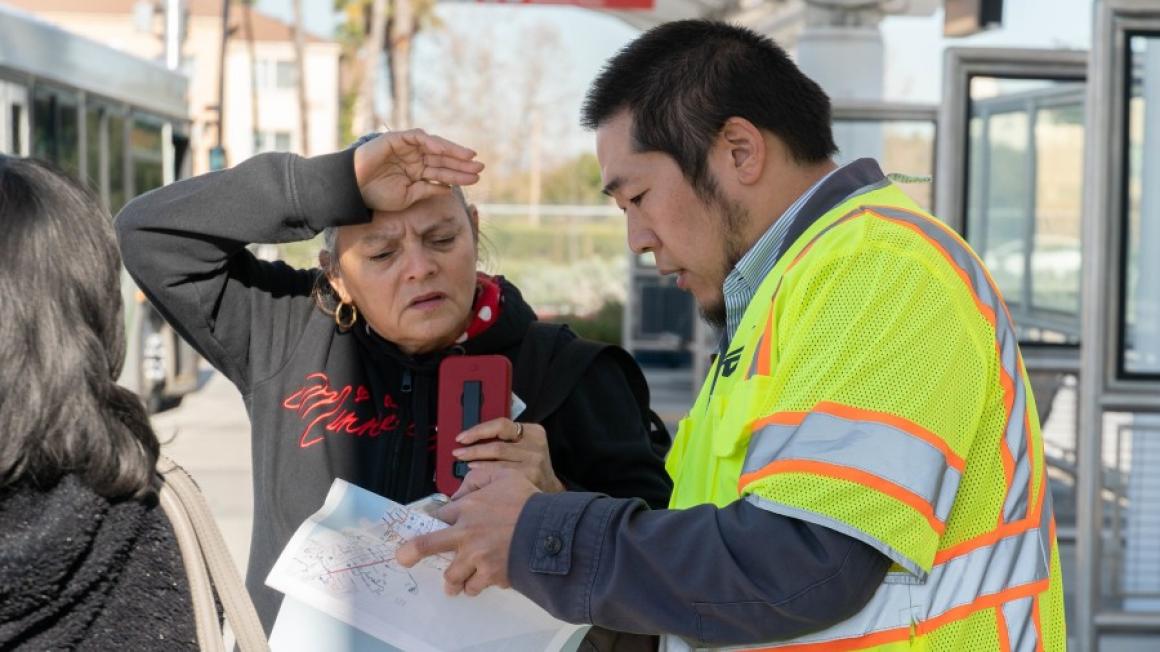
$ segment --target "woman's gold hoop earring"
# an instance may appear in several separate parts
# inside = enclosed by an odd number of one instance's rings
[[[358,312],[356,306],[352,303],[340,302],[336,308],[334,314],[335,322],[339,329],[344,332],[354,326],[358,319]],[[350,314],[349,320],[344,321],[342,317],[344,308],[349,308]]]

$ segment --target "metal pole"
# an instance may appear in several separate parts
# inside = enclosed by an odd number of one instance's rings
[[[167,0],[166,7],[166,42],[165,46],[166,56],[166,67],[170,70],[177,70],[180,65],[181,53],[180,45],[181,41],[181,8],[182,0]]]
[[[174,72],[179,68],[181,59],[181,48],[182,0],[166,0],[166,23],[165,42],[166,68]],[[173,124],[171,120],[166,120],[162,127],[163,183],[168,184],[173,182],[176,178],[176,153],[173,140]]]
[[[224,134],[224,105],[226,58],[227,45],[229,34],[229,18],[230,0],[222,0],[222,29],[220,49],[218,89],[217,97],[218,101],[217,110],[218,115],[217,134],[217,148],[223,148]]]
[[[1112,66],[1112,26],[1110,13],[1104,3],[1096,3],[1088,85],[1085,151],[1085,205],[1082,217],[1082,269],[1081,366],[1078,410],[1076,499],[1077,505],[1076,586],[1074,598],[1076,622],[1072,625],[1077,652],[1095,652],[1098,642],[1098,631],[1095,616],[1101,609],[1100,592],[1101,542],[1103,520],[1101,510],[1103,408],[1101,402],[1106,372],[1108,325],[1107,313],[1111,308],[1108,277],[1116,272],[1110,263],[1109,225],[1115,218],[1113,195],[1114,189],[1110,182],[1109,164],[1117,155],[1111,144],[1118,140],[1111,115],[1115,104],[1115,76]]]

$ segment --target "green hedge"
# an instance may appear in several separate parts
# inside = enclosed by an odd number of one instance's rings
[[[569,324],[574,331],[581,336],[586,338],[610,343],[622,346],[622,331],[623,303],[611,301],[606,303],[594,314],[582,317],[573,315],[563,315],[549,319],[548,321]]]
[[[516,220],[490,221],[485,219],[482,229],[485,242],[484,249],[486,255],[501,260],[547,259],[559,262],[569,262],[592,258],[613,258],[625,256],[627,251],[623,224],[609,221],[569,223],[565,220],[553,218],[537,226]]]

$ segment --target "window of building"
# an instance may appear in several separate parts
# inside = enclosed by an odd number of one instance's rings
[[[256,61],[256,69],[259,88],[269,89],[292,90],[297,87],[297,67],[293,61],[265,59]]]
[[[268,130],[265,130],[254,133],[255,153],[274,151],[292,151],[292,139],[290,131]]]

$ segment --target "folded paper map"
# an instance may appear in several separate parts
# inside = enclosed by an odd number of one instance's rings
[[[271,635],[272,650],[316,649],[438,651],[496,650],[529,651],[574,649],[587,628],[560,622],[518,592],[491,587],[477,597],[445,595],[442,575],[451,559],[437,556],[425,559],[410,570],[395,562],[396,549],[409,539],[447,526],[434,518],[336,478],[322,508],[301,525],[282,552],[265,583],[288,596]],[[349,626],[360,632],[342,632]]]

